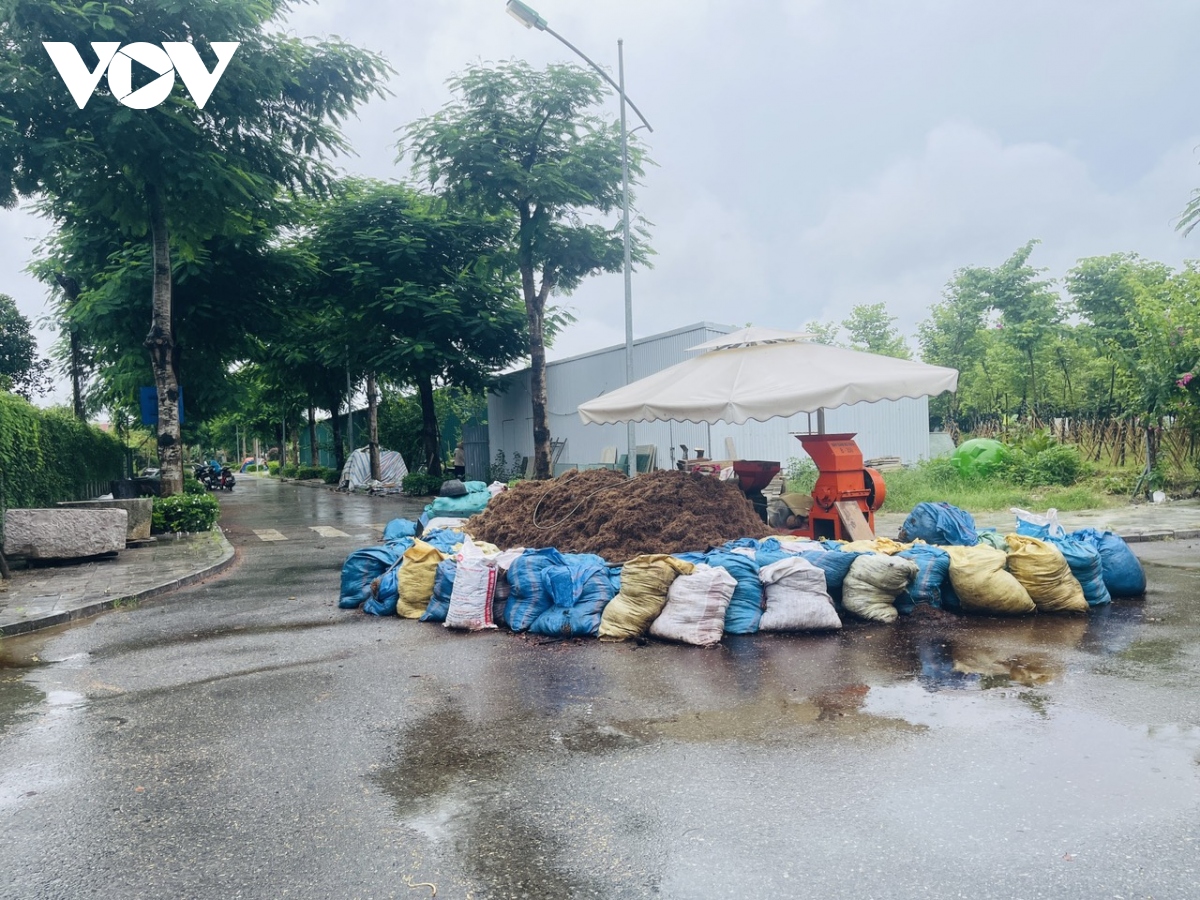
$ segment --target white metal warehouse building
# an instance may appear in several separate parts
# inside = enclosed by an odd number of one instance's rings
[[[551,439],[564,442],[555,471],[601,461],[604,448],[616,447],[619,454],[627,453],[627,425],[583,425],[576,409],[582,403],[625,384],[625,347],[619,345],[547,363],[547,393]],[[656,446],[657,467],[672,468],[681,456],[679,445],[707,450],[710,458],[725,458],[725,438],[733,438],[737,459],[774,460],[786,466],[788,459],[806,457],[794,433],[817,431],[817,415],[802,414],[740,425],[675,422],[636,423],[636,444]],[[928,398],[922,398],[849,405],[824,411],[826,433],[853,432],[865,458],[897,456],[906,464],[930,457]],[[488,395],[488,435],[491,455],[502,450],[509,461],[516,454],[526,457],[533,453],[532,411],[528,368],[504,376],[504,391]],[[704,322],[634,341],[633,378],[637,380],[697,355],[689,348],[736,330],[733,326]]]

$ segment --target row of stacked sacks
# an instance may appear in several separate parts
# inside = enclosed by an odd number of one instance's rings
[[[763,631],[825,631],[841,629],[842,623],[828,585],[841,592],[843,583],[860,583],[864,595],[884,592],[888,601],[915,575],[916,565],[878,555],[879,567],[856,559],[867,554],[843,552],[798,539],[743,539],[706,552],[642,555],[617,566],[594,554],[564,554],[553,548],[501,550],[455,529],[433,529],[417,537],[414,523],[399,519],[387,524],[382,545],[353,552],[343,565],[339,606],[378,616],[396,615],[473,631],[507,627],[514,631],[561,637],[598,637],[602,640],[625,640],[647,635],[703,646],[716,645],[725,633],[748,634]]]
[[[415,523],[397,518],[386,527],[383,545],[355,551],[343,566],[339,606],[379,616],[399,616],[474,631],[506,626],[513,631],[555,636],[626,640],[644,635],[703,646],[718,644],[724,634],[838,630],[844,614],[889,623],[921,606],[965,612],[1014,615],[1036,612],[1083,612],[1116,596],[1140,596],[1145,590],[1144,572],[1122,538],[1089,528],[1069,535],[979,534],[967,513],[945,504],[921,504],[905,522],[905,538],[919,531],[931,539],[818,542],[787,536],[739,539],[706,551],[641,555],[617,566],[594,554],[564,554],[553,548],[500,548],[476,541],[459,529],[432,529],[417,537]]]
[[[1036,516],[1017,509],[1016,531],[1003,535],[993,531],[978,531],[970,514],[947,503],[920,503],[903,523],[900,537],[912,544],[878,541],[880,551],[914,558],[922,564],[918,582],[939,587],[927,597],[932,606],[975,612],[1016,615],[1035,612],[1086,612],[1089,607],[1107,604],[1114,598],[1142,597],[1146,589],[1146,578],[1141,564],[1122,537],[1105,530],[1086,528],[1067,534],[1054,516]],[[858,549],[860,544],[851,543],[845,549]]]

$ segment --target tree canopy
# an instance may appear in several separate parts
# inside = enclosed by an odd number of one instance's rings
[[[159,449],[165,493],[181,490],[182,476],[177,409],[179,382],[172,315],[172,249],[186,257],[208,238],[244,233],[280,190],[320,191],[331,178],[326,155],[346,148],[337,123],[375,92],[387,67],[380,57],[338,41],[311,42],[266,30],[291,5],[285,0],[124,0],[106,3],[78,0],[6,0],[0,30],[0,196],[0,202],[11,204],[20,196],[46,195],[48,211],[59,220],[99,219],[135,240],[148,238],[151,249],[151,325],[145,343],[150,352],[159,399]],[[177,79],[163,102],[147,110],[119,105],[111,74],[80,109],[41,42],[70,42],[91,69],[101,61],[90,42],[155,43],[165,38],[192,44],[207,69],[216,69],[215,41],[240,42],[210,98],[201,106]]]
[[[21,314],[12,298],[0,293],[0,390],[9,390],[20,395],[28,400],[45,389],[48,361],[39,359],[37,353],[37,345],[28,319]]]
[[[449,81],[456,97],[440,111],[409,126],[401,150],[410,154],[416,170],[456,203],[492,214],[512,213],[510,241],[513,246],[527,318],[530,349],[535,473],[538,478],[550,477],[550,435],[545,380],[546,300],[555,292],[570,292],[593,273],[621,271],[623,264],[622,230],[595,220],[619,208],[622,198],[621,144],[618,126],[590,112],[608,92],[604,82],[594,73],[573,65],[551,65],[539,70],[520,60],[491,66],[475,65]],[[643,152],[635,140],[630,145],[631,180],[642,176]],[[644,263],[649,252],[640,227],[632,248],[634,260]]]

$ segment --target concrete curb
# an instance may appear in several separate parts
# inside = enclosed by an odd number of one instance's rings
[[[107,597],[67,610],[23,621],[0,626],[0,637],[12,637],[95,616],[102,612],[121,606],[138,603],[158,597],[222,572],[231,566],[235,559],[235,550],[219,529],[216,533],[223,547],[221,559],[205,568],[173,580],[165,582],[135,593],[114,597]]]

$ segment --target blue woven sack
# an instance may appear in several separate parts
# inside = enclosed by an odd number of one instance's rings
[[[435,575],[433,593],[425,612],[418,621],[426,622],[444,622],[448,612],[458,562],[452,557],[439,563]]]
[[[764,605],[763,589],[758,574],[758,566],[753,558],[740,554],[718,550],[707,555],[705,562],[711,566],[723,568],[738,582],[726,612],[724,631],[730,634],[750,634],[758,631]]]
[[[978,543],[978,535],[973,517],[966,511],[945,502],[932,503],[924,502],[916,505],[902,525],[902,531],[908,541],[921,540],[929,544],[973,546]]]
[[[542,586],[541,572],[549,566],[566,566],[566,559],[558,550],[551,548],[526,550],[514,560],[508,570],[507,577],[510,588],[510,594],[505,607],[505,621],[513,632],[528,631],[535,620],[551,606],[551,599]]]
[[[609,575],[609,567],[588,562],[580,563],[569,558],[566,566],[547,566],[541,573],[543,588],[550,597],[552,605],[534,621],[529,630],[534,633],[568,637],[598,635],[603,610],[615,594]]]
[[[365,548],[355,551],[348,556],[342,568],[339,598],[339,607],[343,609],[355,609],[371,598],[371,585],[398,561],[408,547],[400,543],[390,545]]]
[[[1136,597],[1144,595],[1146,588],[1146,578],[1140,562],[1122,538],[1108,531],[1103,531],[1093,528],[1085,528],[1069,534],[1069,538],[1092,544],[1098,550],[1103,573],[1103,580],[1112,597]]]
[[[919,544],[896,555],[913,561],[918,567],[918,573],[912,584],[896,598],[896,608],[903,613],[909,613],[916,604],[927,604],[935,608],[942,608],[949,605],[957,606],[957,597],[952,605],[944,603],[946,592],[953,593],[949,580],[950,557],[945,551],[931,545]]]
[[[1048,538],[1048,542],[1057,547],[1064,557],[1073,575],[1079,582],[1083,590],[1084,596],[1089,606],[1097,606],[1110,603],[1112,598],[1103,578],[1103,568],[1099,551],[1093,543],[1069,538]]]

